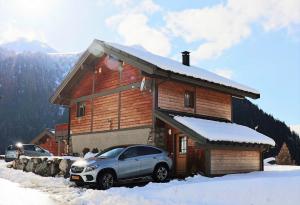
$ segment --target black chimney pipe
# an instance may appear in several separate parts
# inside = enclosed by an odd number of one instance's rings
[[[190,66],[190,52],[188,51],[183,51],[182,54],[182,64],[187,65],[185,66]]]

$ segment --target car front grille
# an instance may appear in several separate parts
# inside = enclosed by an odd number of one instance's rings
[[[71,169],[72,173],[82,173],[84,169],[84,167],[72,166]]]

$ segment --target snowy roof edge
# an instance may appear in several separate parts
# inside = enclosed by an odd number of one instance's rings
[[[225,92],[234,90],[239,93],[238,97],[250,97],[256,99],[260,97],[260,93],[256,90],[228,79],[206,70],[199,68],[191,66],[186,66],[174,60],[153,54],[147,51],[129,47],[124,46],[95,39],[86,50],[82,54],[62,82],[57,88],[53,95],[50,97],[49,101],[54,104],[60,104],[64,105],[64,103],[57,101],[62,98],[61,94],[66,85],[71,81],[73,77],[78,71],[89,55],[95,55],[90,51],[97,50],[99,53],[99,47],[109,47],[118,50],[127,54],[127,56],[133,56],[143,62],[153,65],[153,67],[159,68],[167,72],[171,72],[183,76],[194,78],[197,80],[201,80],[204,85],[209,83],[214,84],[213,88],[218,89],[219,86],[226,88]],[[137,55],[133,52],[129,53],[128,49],[131,50],[135,50],[135,52],[146,52],[146,56],[152,56],[154,59],[150,58],[150,60],[144,57]],[[194,76],[184,72],[187,69],[191,69],[189,72],[197,70],[202,71]],[[154,62],[155,58],[162,59],[167,62],[166,64],[162,62],[160,63]],[[172,66],[167,65],[175,65],[172,70]],[[212,76],[214,80],[210,80]],[[200,75],[203,74],[203,76]]]
[[[126,46],[114,43],[107,42],[98,40],[95,42],[100,42],[119,50],[129,54],[158,67],[163,70],[170,71],[178,74],[203,80],[214,83],[233,88],[258,95],[260,95],[259,91],[256,90],[247,86],[221,76],[215,73],[209,71],[205,69],[193,66],[187,66],[177,61],[164,57],[154,54],[144,49],[138,49],[132,46]]]
[[[276,146],[274,140],[270,138],[265,135],[258,132],[257,131],[245,126],[233,123],[227,122],[221,122],[192,117],[180,116],[174,116],[173,119],[202,136],[211,141],[226,141],[242,143],[267,144],[266,145]]]

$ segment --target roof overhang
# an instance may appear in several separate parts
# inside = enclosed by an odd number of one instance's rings
[[[55,134],[50,131],[50,130],[46,128],[46,129],[39,134],[33,139],[32,139],[30,143],[33,144],[37,143],[37,142],[43,138],[43,137],[47,135],[47,136],[51,137],[55,137]]]
[[[153,64],[119,49],[106,42],[95,39],[85,52],[81,55],[77,62],[73,67],[66,77],[56,90],[54,94],[50,99],[50,103],[64,105],[68,106],[70,102],[70,97],[68,94],[71,88],[80,78],[84,72],[88,69],[93,69],[96,64],[101,57],[105,54],[111,55],[135,67],[140,69],[145,75],[152,77],[165,79],[169,79],[182,82],[204,87],[216,90],[227,93],[240,98],[249,97],[255,99],[259,98],[260,94],[239,89],[201,79],[179,74],[174,72],[165,70]]]
[[[163,111],[156,110],[154,114],[159,119],[173,127],[181,131],[182,133],[187,135],[197,142],[201,144],[208,144],[231,145],[245,145],[250,144],[258,146],[275,146],[275,142],[270,138],[250,128],[240,125],[235,124],[230,122],[210,120],[192,117],[182,116],[178,116],[171,113],[161,112]]]

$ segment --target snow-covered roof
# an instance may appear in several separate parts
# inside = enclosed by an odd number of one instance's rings
[[[270,138],[252,129],[245,126],[240,125],[228,122],[221,122],[191,117],[181,116],[174,116],[174,120],[180,123],[202,136],[210,141],[226,141],[244,143],[266,144],[270,145],[275,146],[275,142]]]
[[[127,53],[154,65],[164,70],[173,72],[179,74],[207,81],[237,89],[256,94],[260,94],[257,90],[233,81],[201,68],[193,66],[187,66],[177,61],[148,52],[144,49],[138,48],[135,46],[126,46],[113,43],[103,42],[106,44],[119,50]]]
[[[81,67],[84,64],[88,65],[89,63],[94,62],[98,59],[105,53],[111,55],[119,55],[124,61],[128,60],[128,63],[134,63],[138,64],[137,67],[150,74],[166,77],[166,74],[172,80],[181,80],[185,83],[192,83],[197,85],[219,90],[223,92],[227,92],[235,96],[242,97],[249,97],[256,99],[260,97],[260,93],[254,89],[218,75],[207,70],[193,66],[188,66],[184,65],[180,62],[164,57],[156,55],[137,46],[126,46],[114,43],[111,43],[95,39],[85,52],[82,54],[73,68],[67,75],[63,81],[56,90],[54,94],[50,99],[51,103],[65,105],[69,104],[69,98],[62,93],[64,89],[68,88],[68,85],[72,86],[75,83],[69,83],[76,80],[75,76],[87,71]]]

